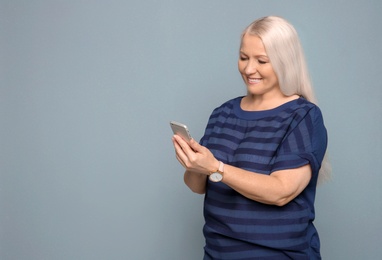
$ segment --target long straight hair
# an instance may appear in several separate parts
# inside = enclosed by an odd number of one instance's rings
[[[289,96],[296,94],[302,96],[307,100],[313,103],[317,104],[305,59],[302,47],[297,33],[294,27],[283,18],[275,16],[268,16],[256,20],[247,27],[242,34],[241,41],[246,34],[257,36],[261,39],[273,68],[278,78],[279,85],[281,90],[284,95]],[[326,153],[323,160],[319,174],[318,182],[321,183],[329,179],[331,174],[331,168]]]

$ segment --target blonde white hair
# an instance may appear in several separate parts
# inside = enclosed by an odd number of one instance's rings
[[[313,103],[317,103],[314,93],[304,55],[302,47],[297,33],[294,27],[287,21],[281,17],[273,16],[268,16],[256,20],[247,27],[242,34],[241,40],[246,34],[258,36],[262,41],[268,57],[277,76],[280,88],[283,94],[287,96],[295,95],[296,94],[302,96],[309,101]],[[325,154],[319,174],[319,183],[323,182],[330,178],[331,168],[327,158],[327,154]]]

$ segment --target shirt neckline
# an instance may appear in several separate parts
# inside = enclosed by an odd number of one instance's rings
[[[275,108],[267,110],[255,111],[251,111],[243,110],[241,107],[241,101],[244,96],[242,96],[235,99],[234,98],[233,108],[235,115],[242,119],[251,120],[272,116],[279,114],[280,112],[297,104],[302,100],[302,97],[289,101]]]

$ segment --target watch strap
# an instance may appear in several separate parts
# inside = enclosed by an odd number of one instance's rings
[[[218,172],[222,174],[224,173],[224,163],[220,161],[219,162],[219,167],[217,171]]]

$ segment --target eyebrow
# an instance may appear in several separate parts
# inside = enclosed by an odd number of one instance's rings
[[[265,55],[255,55],[256,58],[265,58],[269,59],[269,57]],[[244,52],[240,50],[240,54],[243,55],[248,56],[248,55],[244,53]]]

